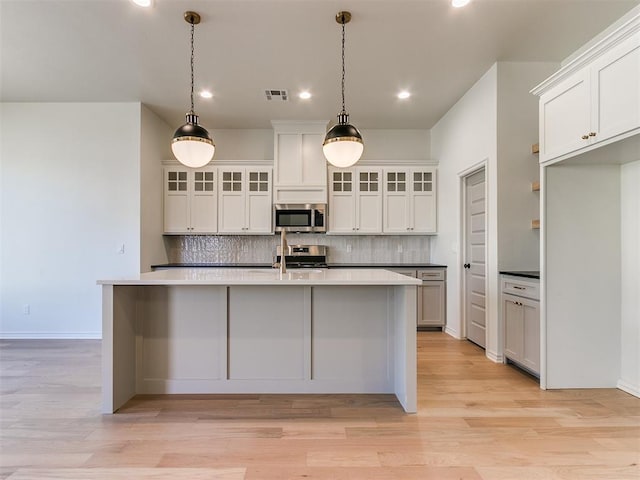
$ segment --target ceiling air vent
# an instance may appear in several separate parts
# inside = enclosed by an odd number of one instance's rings
[[[287,101],[288,99],[288,94],[286,90],[266,89],[265,91],[266,99],[269,101],[274,100],[279,98],[283,101]]]

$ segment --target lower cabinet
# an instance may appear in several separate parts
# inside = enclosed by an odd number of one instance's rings
[[[538,377],[540,372],[540,309],[537,297],[537,283],[533,282],[515,280],[511,277],[503,277],[503,287],[501,296],[502,312],[504,323],[504,354],[507,360],[512,362]],[[520,294],[528,295],[536,298],[528,298]],[[517,290],[519,294],[513,294],[513,289]]]
[[[432,328],[432,327],[444,329],[446,324],[446,268],[434,268],[415,270],[413,269],[395,268],[391,271],[423,280],[422,285],[418,287],[417,298],[417,318],[416,323],[418,328]]]
[[[422,285],[418,289],[418,311],[417,327],[438,327],[444,329],[446,322],[446,269],[442,268],[433,268],[426,270],[417,270],[417,277],[423,281]]]

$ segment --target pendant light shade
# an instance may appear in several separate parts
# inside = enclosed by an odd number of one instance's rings
[[[323,152],[327,160],[333,165],[340,168],[345,168],[354,165],[360,158],[363,152],[364,144],[360,133],[356,127],[348,123],[348,114],[338,114],[338,124],[334,125],[327,133],[323,145]]]
[[[323,145],[323,152],[328,162],[336,167],[343,168],[349,167],[355,164],[360,158],[364,149],[364,143],[361,135],[357,128],[349,123],[349,116],[346,112],[345,107],[345,24],[351,20],[351,13],[347,11],[341,11],[336,16],[336,21],[342,25],[342,111],[337,115],[338,123],[331,128],[327,133]]]
[[[215,146],[211,137],[207,130],[198,124],[198,116],[190,113],[186,115],[186,123],[177,129],[174,135],[171,146],[173,153],[177,160],[186,166],[193,168],[199,168],[209,163],[213,156],[215,151]]]
[[[177,129],[173,137],[171,147],[174,155],[178,161],[188,167],[195,168],[203,167],[210,162],[213,157],[215,149],[215,145],[211,136],[205,128],[198,124],[198,116],[194,112],[194,26],[200,22],[200,15],[195,12],[188,11],[184,13],[184,18],[191,26],[191,110],[186,115],[186,123]]]

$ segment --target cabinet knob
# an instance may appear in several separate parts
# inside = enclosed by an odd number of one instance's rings
[[[589,135],[584,135],[581,137],[584,141],[585,140],[589,139]]]
[[[589,135],[589,137],[594,137],[598,134],[595,132],[590,132]]]

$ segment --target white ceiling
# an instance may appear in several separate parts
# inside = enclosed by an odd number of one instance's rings
[[[453,9],[448,0],[156,0],[152,9],[143,9],[125,0],[0,0],[1,101],[6,102],[100,102],[142,101],[174,127],[182,124],[189,105],[189,26],[183,19],[183,11],[194,10],[203,15],[195,33],[195,88],[207,87],[214,92],[213,100],[196,99],[196,111],[207,128],[270,128],[270,120],[334,120],[340,108],[340,26],[333,17],[340,10],[351,10],[354,19],[346,26],[346,104],[352,122],[360,128],[430,128],[495,61],[561,61],[640,2],[636,0],[474,0],[464,9]],[[290,101],[265,100],[264,89],[288,89]],[[400,101],[394,95],[402,88],[412,91],[410,100]],[[295,96],[302,89],[311,90],[313,98],[304,102]]]

